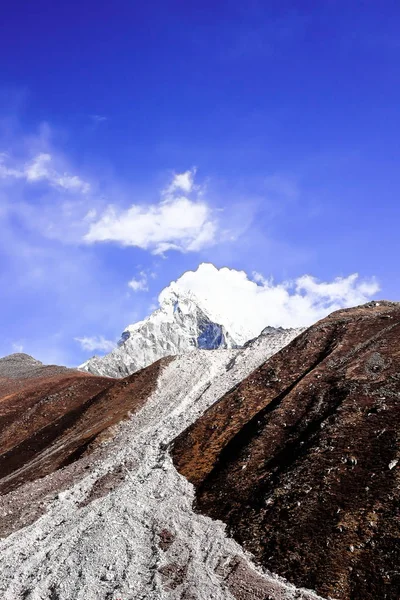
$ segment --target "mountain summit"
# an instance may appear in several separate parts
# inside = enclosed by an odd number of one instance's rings
[[[164,297],[160,307],[145,319],[135,324],[128,326],[123,332],[116,348],[104,357],[93,357],[80,366],[80,369],[95,374],[116,377],[125,377],[165,356],[182,354],[195,349],[211,350],[221,348],[234,348],[238,345],[233,337],[222,324],[215,322],[193,293],[171,290],[169,294]]]

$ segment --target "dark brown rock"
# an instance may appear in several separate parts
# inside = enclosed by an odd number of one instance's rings
[[[226,522],[230,533],[266,567],[299,586],[314,589],[323,596],[347,600],[398,600],[400,587],[399,463],[400,453],[400,307],[399,303],[375,302],[363,306],[334,313],[302,334],[208,410],[197,422],[176,439],[173,449],[173,458],[178,470],[196,485],[197,510]]]
[[[187,565],[181,565],[174,562],[160,567],[158,570],[162,578],[164,588],[168,590],[174,590],[180,585],[185,582],[187,571]]]
[[[160,548],[164,551],[168,550],[169,548],[173,543],[175,539],[175,535],[170,531],[169,530],[164,528],[159,534],[159,540],[158,544]]]

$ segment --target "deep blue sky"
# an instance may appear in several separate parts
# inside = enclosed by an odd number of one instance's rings
[[[215,2],[179,1],[49,2],[3,2],[0,42],[0,152],[6,153],[0,191],[0,328],[0,355],[18,346],[40,358],[73,364],[88,356],[73,338],[100,335],[112,340],[129,321],[145,316],[161,289],[187,269],[194,269],[202,261],[274,277],[277,282],[309,274],[324,281],[358,272],[361,277],[377,277],[384,298],[399,299],[399,209],[400,3],[393,1],[223,1]],[[77,225],[90,209],[98,213],[90,218],[99,220],[110,203],[122,212],[134,204],[144,206],[160,203],[160,193],[176,175],[197,166],[196,181],[205,190],[192,201],[205,203],[219,220],[212,241],[188,250],[188,244],[156,256],[154,245],[84,240],[85,228]],[[46,170],[31,176],[26,169],[41,153],[50,155]],[[145,270],[149,291],[133,291],[126,283]],[[58,179],[64,173],[90,184],[90,192],[81,184]]]

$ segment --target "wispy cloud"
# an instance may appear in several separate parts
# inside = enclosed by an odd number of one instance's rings
[[[26,228],[39,234],[46,238],[80,246],[83,241],[87,245],[112,243],[125,247],[136,247],[161,256],[172,250],[183,253],[198,252],[218,244],[236,240],[238,227],[231,227],[229,219],[225,215],[223,228],[220,208],[216,208],[207,196],[205,184],[195,183],[196,168],[181,172],[175,172],[168,183],[158,194],[158,201],[149,203],[139,201],[129,205],[126,200],[131,192],[126,190],[116,195],[113,182],[103,184],[102,190],[96,180],[89,182],[79,174],[74,173],[69,163],[48,140],[37,139],[33,145],[34,149],[45,148],[32,154],[32,147],[23,160],[12,158],[22,154],[0,154],[0,180],[8,190],[2,210],[16,216]],[[31,196],[27,188],[39,183],[43,184],[33,192],[41,195]],[[59,190],[57,199],[51,192],[51,187]],[[111,197],[113,201],[107,202],[106,197]]]
[[[95,336],[89,337],[85,336],[83,337],[76,337],[74,338],[81,346],[83,350],[91,352],[96,351],[109,352],[115,348],[116,344],[114,341],[108,340],[101,336]]]
[[[135,292],[140,291],[148,291],[148,277],[146,272],[142,270],[139,274],[139,277],[135,278],[133,278],[128,282],[128,286]]]
[[[39,153],[34,158],[22,165],[16,164],[6,153],[0,154],[0,179],[21,179],[31,184],[39,182],[46,182],[53,187],[75,192],[80,192],[85,194],[90,191],[90,184],[79,177],[66,172],[61,172],[52,166],[54,162],[50,153]]]
[[[182,191],[186,193],[192,192],[194,188],[194,179],[196,172],[197,168],[193,168],[182,173],[175,173],[172,180],[163,192],[164,195],[167,196],[173,195],[177,191]]]
[[[22,353],[24,349],[24,347],[22,343],[16,342],[12,344],[12,349],[14,353]]]

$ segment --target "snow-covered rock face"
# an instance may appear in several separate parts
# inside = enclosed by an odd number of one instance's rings
[[[198,302],[192,294],[187,294],[172,292],[163,300],[161,307],[144,320],[127,327],[122,334],[117,348],[103,358],[94,357],[83,364],[80,368],[95,374],[116,377],[125,377],[165,356],[183,354],[196,349],[211,350],[222,348],[235,348],[238,344],[223,325],[212,320],[204,307],[200,307]]]

